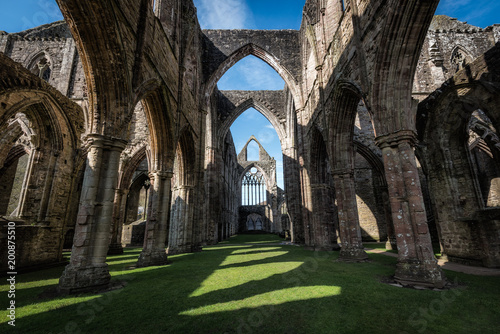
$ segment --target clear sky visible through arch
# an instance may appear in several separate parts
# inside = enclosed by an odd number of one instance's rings
[[[302,17],[302,9],[306,0],[194,0],[202,28],[207,29],[299,29]],[[17,32],[62,19],[62,16],[54,0],[17,0],[13,1],[3,0],[0,15],[0,29],[9,32]],[[234,65],[218,83],[219,89],[229,89],[252,90],[268,89],[273,90],[283,88],[284,83],[277,73],[265,63],[253,57],[248,57]],[[466,21],[470,24],[484,28],[495,23],[500,23],[500,0],[442,0],[435,14],[442,14],[457,18],[461,21]],[[255,135],[270,154],[275,157],[278,163],[277,171],[282,171],[281,154],[279,142],[276,132],[274,132],[274,141],[270,140],[271,136],[267,135],[267,139],[259,138],[259,130],[264,134],[271,133],[270,124],[256,109],[250,109],[235,121],[231,129],[238,153],[251,134]],[[283,186],[281,175],[278,185]],[[254,133],[248,134],[250,128]]]

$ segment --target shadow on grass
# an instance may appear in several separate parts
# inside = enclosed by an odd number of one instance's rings
[[[452,331],[461,332],[465,330],[496,329],[498,310],[494,306],[498,293],[489,296],[482,288],[498,286],[500,279],[490,278],[486,283],[464,276],[474,288],[461,291],[454,301],[445,306],[439,316],[427,319],[420,317],[419,309],[429,309],[440,296],[441,292],[400,289],[379,283],[380,278],[392,275],[397,260],[382,255],[370,254],[371,263],[349,264],[335,262],[338,253],[308,251],[296,246],[255,245],[227,246],[222,245],[206,247],[204,252],[171,256],[172,264],[165,266],[125,270],[135,262],[138,250],[126,249],[125,254],[108,257],[113,262],[124,262],[108,266],[114,279],[128,282],[125,288],[94,296],[88,295],[50,300],[40,300],[36,296],[48,287],[20,283],[17,309],[16,332],[31,333],[246,333],[346,333],[357,331],[376,333],[416,332],[420,330],[418,320],[425,319],[426,329],[421,332],[444,333]],[[35,273],[25,275],[34,283],[43,284],[45,279],[56,283],[62,269],[58,271],[52,269],[38,273],[39,281],[34,281]],[[472,316],[462,314],[462,305],[467,305]],[[12,328],[3,323],[0,327],[2,333]],[[19,275],[19,282],[25,282],[24,275]]]

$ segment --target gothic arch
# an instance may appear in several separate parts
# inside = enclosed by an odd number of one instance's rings
[[[462,46],[457,44],[451,53],[450,62],[450,64],[455,65],[454,71],[457,72],[468,64],[472,62],[472,57],[471,57],[469,52]]]
[[[148,158],[147,150],[146,146],[142,146],[133,154],[131,158],[126,161],[124,161],[122,167],[121,166],[122,172],[119,179],[118,188],[121,189],[125,189],[129,187],[132,181],[133,174],[134,174],[138,167],[142,162],[143,160]],[[148,166],[150,165],[148,162]]]
[[[359,102],[362,98],[362,94],[357,85],[346,81],[339,81],[333,92],[333,106],[329,122],[329,155],[331,158],[331,164],[332,170],[345,170],[353,168],[354,148],[353,139],[356,114]]]
[[[269,177],[269,176],[261,166],[259,166],[258,162],[253,162],[244,168],[240,175],[239,174],[237,185],[238,183],[238,192],[241,193],[241,187],[243,179],[245,175],[250,169],[255,168],[263,175],[266,185],[267,192],[270,192],[273,186],[272,181]]]
[[[186,186],[195,186],[195,176],[196,154],[195,143],[192,130],[189,126],[185,126],[181,131],[181,135],[179,136],[177,154],[176,158],[179,163],[179,169],[177,173],[174,171],[178,176],[179,178],[179,184]]]
[[[38,51],[28,57],[25,63],[26,67],[30,72],[44,80],[48,82],[51,76],[51,68],[53,64],[50,56],[47,52],[42,50],[43,51]]]
[[[311,180],[311,184],[322,183],[326,183],[327,181],[326,173],[329,166],[326,165],[330,163],[330,158],[328,153],[328,149],[322,133],[315,125],[311,131],[311,140],[309,152],[310,166],[311,169],[309,174]]]
[[[274,55],[260,47],[252,43],[250,43],[233,52],[228,58],[224,60],[210,77],[207,82],[205,88],[205,97],[209,98],[213,91],[217,83],[227,71],[239,61],[249,55],[252,55],[262,60],[274,69],[283,79],[290,90],[296,106],[298,108],[303,105],[301,93],[297,79],[293,77],[291,73]]]
[[[246,111],[251,108],[253,108],[260,112],[273,126],[278,135],[281,145],[283,145],[284,139],[286,137],[285,130],[277,118],[275,114],[270,111],[262,102],[257,100],[253,98],[249,98],[236,107],[236,108],[224,122],[220,128],[218,137],[221,142],[226,136],[230,128],[234,121]]]
[[[80,57],[84,70],[86,83],[88,87],[89,108],[91,116],[89,120],[90,124],[90,132],[120,138],[130,110],[133,105],[131,99],[131,79],[128,74],[131,63],[123,49],[122,41],[126,39],[122,34],[116,15],[114,6],[107,6],[74,0],[57,2],[65,19],[68,24],[78,49]]]
[[[389,134],[399,130],[412,130],[414,126],[414,106],[411,96],[413,84],[413,80],[421,50],[426,34],[438,4],[439,0],[424,1],[416,0],[401,1],[391,0],[384,6],[385,12],[379,14],[386,17],[385,24],[379,35],[377,55],[375,61],[375,66],[371,80],[370,106],[376,111],[374,117],[375,128],[378,136]]]
[[[171,113],[172,108],[169,104],[163,89],[161,88],[156,90],[147,92],[139,96],[143,96],[142,101],[150,135],[151,164],[150,167],[151,170],[171,170],[173,163],[175,153],[174,138],[173,117]]]
[[[382,176],[386,175],[385,174],[384,166],[382,159],[373,152],[369,147],[358,141],[354,140],[353,143],[355,152],[359,153],[370,165],[374,170]],[[387,186],[387,182],[385,177],[382,177],[381,183],[385,186]]]

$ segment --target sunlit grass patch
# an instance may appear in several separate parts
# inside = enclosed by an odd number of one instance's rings
[[[302,262],[284,262],[282,263],[269,263],[254,265],[249,265],[241,267],[236,267],[224,269],[217,269],[205,280],[201,284],[199,288],[190,295],[190,297],[199,296],[211,292],[239,286],[252,281],[262,281],[274,275],[282,274],[294,270],[304,263]]]
[[[262,306],[277,305],[290,302],[323,298],[339,295],[341,292],[341,288],[334,286],[305,286],[303,287],[287,288],[252,296],[248,298],[223,303],[219,303],[185,311],[180,313],[182,315],[192,315],[192,316],[219,312],[261,307]]]

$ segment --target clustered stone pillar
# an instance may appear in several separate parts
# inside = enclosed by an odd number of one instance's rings
[[[170,204],[171,182],[173,173],[169,171],[156,171],[149,174],[151,184],[148,207],[148,214],[143,249],[138,259],[137,266],[142,267],[148,266],[163,265],[168,263],[165,243],[167,238],[168,230],[168,220]]]
[[[331,191],[330,186],[325,183],[321,183],[319,184],[312,184],[311,188],[313,204],[312,217],[313,221],[314,247],[319,250],[330,250],[334,249],[338,250],[339,246],[337,242],[337,236],[335,224],[335,207]]]
[[[389,193],[392,215],[398,250],[398,262],[395,275],[395,280],[403,284],[443,287],[446,281],[445,277],[434,256],[430,235],[426,220],[426,213],[420,183],[413,146],[416,142],[416,136],[414,132],[409,130],[403,130],[392,134],[379,137],[376,140],[382,151]]]
[[[341,245],[339,260],[350,261],[362,261],[367,259],[368,257],[363,247],[356,200],[355,185],[353,170],[337,170],[333,175],[335,187],[339,222],[339,230]]]
[[[206,240],[206,244],[210,245],[217,244],[218,240],[218,225],[221,215],[220,187],[219,182],[218,169],[219,163],[222,159],[219,150],[214,147],[206,147],[205,152],[205,157],[207,164],[205,167],[206,171],[205,182],[205,193],[207,197],[205,200],[205,225],[206,229],[204,232],[204,239]]]
[[[194,205],[192,204],[193,188],[192,186],[183,185],[178,187],[176,194],[177,194],[177,198],[174,200],[175,204],[175,211],[171,216],[171,232],[169,236],[168,254],[179,254],[193,251],[193,223]]]
[[[117,189],[115,195],[115,204],[113,214],[113,221],[111,235],[111,239],[108,251],[108,255],[112,255],[123,254],[123,247],[121,241],[122,228],[125,215],[126,215],[126,205],[127,199],[128,189]]]
[[[110,238],[115,192],[117,184],[120,155],[126,145],[126,141],[119,139],[94,134],[87,137],[88,148],[87,161],[87,167],[85,171],[80,204],[75,230],[75,234],[70,263],[65,269],[59,281],[60,292],[73,293],[107,286],[110,280],[110,276],[106,259]]]

